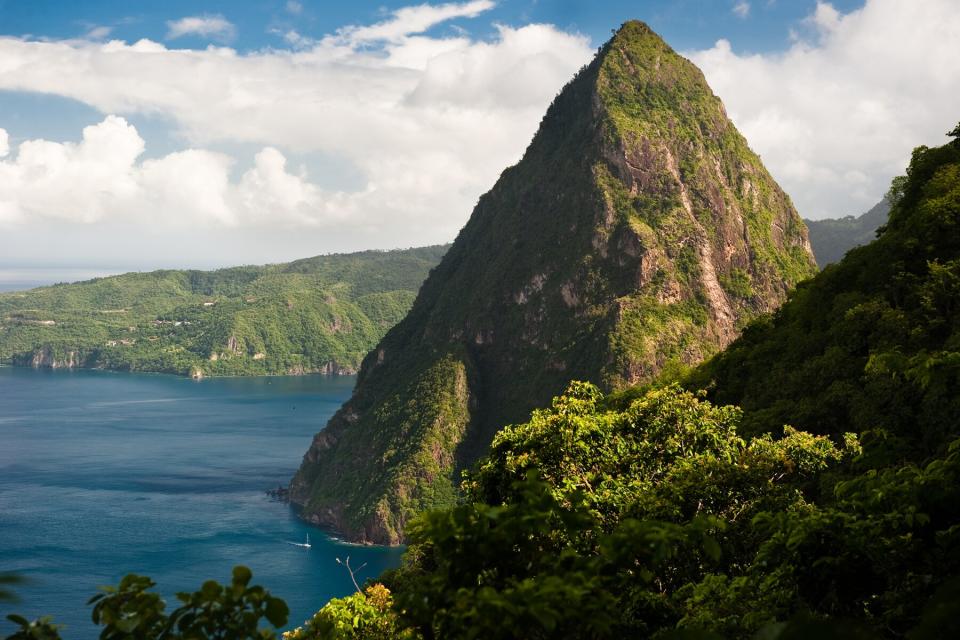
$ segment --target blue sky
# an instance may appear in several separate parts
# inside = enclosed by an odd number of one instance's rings
[[[376,0],[333,2],[329,0],[300,0],[290,5],[287,0],[207,0],[138,0],[130,3],[113,0],[0,0],[0,29],[5,35],[42,37],[59,39],[81,37],[97,27],[109,27],[110,37],[132,40],[143,38],[164,41],[169,30],[166,23],[188,15],[221,15],[237,27],[235,36],[226,41],[240,51],[285,45],[275,32],[294,28],[308,36],[319,37],[347,24],[364,24],[378,21],[392,9],[418,3]],[[737,0],[596,0],[503,0],[480,19],[460,19],[439,26],[427,32],[435,36],[459,27],[469,29],[479,35],[490,34],[492,21],[515,25],[537,22],[551,23],[565,30],[583,32],[596,45],[608,39],[611,29],[626,19],[644,19],[677,49],[706,48],[722,37],[733,41],[738,52],[764,52],[782,50],[789,44],[790,31],[815,9],[815,0],[753,0],[746,16],[735,12]],[[209,42],[209,38],[184,36],[176,43],[180,46],[204,48]],[[832,5],[844,13],[863,5],[860,0],[836,0]]]
[[[442,3],[293,0],[212,1],[0,0],[0,274],[50,269],[115,270],[184,266],[201,267],[286,260],[332,251],[400,247],[450,241],[503,169],[518,160],[552,97],[622,21],[639,17],[702,69],[734,121],[806,218],[863,213],[878,200],[917,144],[939,144],[955,123],[960,67],[960,20],[954,0],[678,0],[671,1],[471,0]]]

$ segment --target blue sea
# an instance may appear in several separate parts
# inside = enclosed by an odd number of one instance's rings
[[[354,378],[318,376],[190,380],[171,376],[90,371],[53,371],[0,367],[0,572],[16,572],[30,581],[16,588],[19,603],[0,602],[0,619],[13,611],[31,617],[50,615],[65,625],[64,638],[96,638],[99,628],[92,625],[87,601],[100,585],[116,584],[126,572],[152,576],[171,609],[176,607],[174,592],[197,589],[207,578],[226,582],[235,563],[251,567],[255,582],[288,601],[291,626],[298,626],[331,598],[352,593],[350,577],[335,559],[350,557],[352,567],[367,563],[358,576],[362,580],[399,564],[401,550],[347,545],[298,520],[291,506],[268,499],[263,490],[289,482],[314,434],[350,395]],[[309,532],[313,546],[309,550],[288,543],[303,542]],[[6,620],[0,621],[0,637],[13,630]]]

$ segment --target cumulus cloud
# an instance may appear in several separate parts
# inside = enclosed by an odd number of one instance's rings
[[[143,141],[123,119],[110,117],[99,125],[84,128],[82,141],[78,144],[31,140],[21,143],[12,159],[0,162],[0,221],[15,221],[28,213],[39,212],[52,217],[61,217],[89,222],[100,219],[112,206],[135,197],[137,189],[136,181],[125,170],[143,151]]]
[[[840,26],[842,14],[828,2],[818,1],[813,13],[805,19],[805,22],[813,26],[822,34],[827,34],[835,30]]]
[[[463,224],[480,194],[489,189],[502,169],[518,160],[553,96],[594,51],[587,38],[545,25],[499,28],[490,39],[473,39],[460,33],[444,37],[425,36],[422,31],[451,18],[475,15],[493,3],[484,1],[397,10],[379,25],[344,29],[313,41],[302,37],[296,50],[267,50],[241,54],[229,48],[211,47],[203,51],[171,49],[153,41],[95,43],[80,41],[43,42],[0,37],[0,89],[51,93],[79,100],[107,114],[160,114],[172,121],[191,150],[165,157],[161,165],[143,161],[137,183],[159,216],[162,209],[195,211],[188,201],[206,203],[204,221],[243,225],[277,218],[287,224],[318,225],[346,221],[360,234],[377,234],[395,246],[450,240]],[[362,178],[348,190],[318,189],[297,170],[282,166],[280,152],[288,155],[319,153],[351,169]],[[248,172],[225,187],[227,157],[201,151],[221,143],[253,145],[264,149]],[[117,207],[101,207],[96,214],[75,211],[74,219],[123,214]],[[39,205],[21,210],[19,219],[46,214]],[[179,180],[188,185],[178,192],[161,187]]]
[[[721,40],[711,49],[686,53],[704,72],[715,92],[723,99],[732,118],[805,217],[818,218],[862,213],[881,198],[893,176],[902,174],[914,145],[943,143],[944,134],[957,119],[957,98],[960,94],[960,18],[955,0],[929,0],[907,3],[896,0],[868,0],[863,8],[844,14],[828,3],[820,1],[787,52],[757,55],[735,53],[728,41]]]
[[[109,218],[169,227],[232,226],[243,224],[298,225],[319,226],[339,219],[329,208],[343,196],[337,193],[325,193],[309,181],[305,173],[288,173],[286,158],[277,149],[266,147],[256,155],[253,166],[235,183],[229,177],[235,160],[224,154],[195,149],[175,152],[159,158],[139,161],[145,150],[144,139],[124,118],[110,115],[101,122],[84,128],[80,143],[33,140],[22,142],[10,157],[0,161],[0,222],[13,223],[26,219],[60,219],[90,223]],[[7,151],[6,132],[0,129],[0,151]]]
[[[188,35],[195,35],[205,37],[212,37],[222,41],[228,41],[235,36],[235,26],[221,15],[205,15],[203,16],[190,16],[174,21],[167,21],[168,30],[167,39],[171,40]]]

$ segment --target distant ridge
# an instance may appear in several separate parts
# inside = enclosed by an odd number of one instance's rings
[[[562,391],[570,379],[590,380],[608,389],[647,380],[666,367],[696,363],[730,343],[749,319],[778,307],[792,286],[816,272],[805,227],[789,200],[739,134],[698,69],[667,46],[646,24],[628,21],[565,88],[550,107],[520,163],[507,169],[479,202],[451,249],[426,281],[407,317],[364,359],[354,396],[315,438],[291,484],[291,495],[309,521],[339,531],[352,541],[394,544],[403,541],[407,519],[422,510],[455,502],[458,470],[478,459],[500,426],[521,419]]]
[[[836,219],[806,220],[810,240],[818,265],[822,268],[829,264],[839,262],[850,249],[867,244],[875,239],[877,232],[887,221],[890,210],[889,202],[886,198],[858,217],[850,216]]]
[[[118,275],[12,293],[0,293],[0,363],[53,368],[93,367],[120,370],[159,372],[194,376],[323,373],[355,373],[362,358],[407,311],[427,273],[437,264],[448,246],[436,246],[415,249],[324,255],[283,264],[235,267],[213,271],[169,270]]]

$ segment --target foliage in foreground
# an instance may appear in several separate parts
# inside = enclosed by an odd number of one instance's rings
[[[412,542],[402,567],[380,578],[393,595],[392,609],[372,608],[361,594],[328,606],[317,615],[331,632],[316,624],[302,638],[394,638],[402,631],[426,638],[595,638],[606,637],[783,638],[806,637],[948,637],[957,624],[956,594],[960,572],[960,440],[922,466],[910,463],[862,470],[863,452],[854,436],[841,443],[790,429],[779,441],[767,436],[743,439],[736,434],[740,412],[732,407],[717,407],[675,386],[653,391],[619,410],[590,385],[576,382],[549,410],[536,411],[529,423],[508,428],[497,437],[491,456],[465,483],[468,501],[456,508],[424,514],[411,529]],[[388,635],[377,635],[372,629],[389,629]]]
[[[397,617],[391,610],[393,604],[391,592],[380,583],[370,584],[364,591],[343,598],[333,599],[301,627],[283,634],[284,640],[347,640],[351,639],[364,640],[413,640],[419,636],[411,629],[402,629]]]
[[[954,633],[960,561],[960,439],[926,462],[864,468],[867,457],[853,435],[840,442],[787,428],[783,438],[738,436],[739,409],[717,406],[676,386],[656,389],[622,406],[622,399],[604,397],[594,385],[575,382],[550,408],[535,412],[528,423],[507,428],[496,439],[490,456],[464,483],[467,501],[451,509],[423,514],[411,529],[412,541],[403,566],[357,594],[330,602],[302,627],[287,634],[288,640],[419,638],[599,638],[603,637],[712,638],[886,637],[935,638]],[[94,620],[105,628],[100,638],[270,638],[274,631],[257,628],[261,617],[278,627],[286,623],[286,606],[258,587],[248,587],[249,571],[238,567],[231,587],[208,583],[195,594],[180,594],[181,608],[167,615],[148,578],[132,576],[94,599]],[[58,638],[50,622],[18,620],[22,628],[10,638]]]
[[[223,585],[211,580],[204,583],[198,592],[176,594],[182,605],[169,614],[165,613],[166,604],[158,594],[149,591],[156,584],[148,578],[131,574],[123,578],[117,587],[106,587],[88,602],[93,605],[92,621],[103,628],[99,636],[100,640],[228,640],[268,640],[278,637],[273,629],[259,627],[262,618],[277,629],[286,624],[289,613],[286,603],[260,586],[249,586],[253,573],[242,565],[233,568],[231,584]],[[60,640],[59,626],[46,617],[31,622],[14,614],[7,618],[20,627],[6,640]]]

